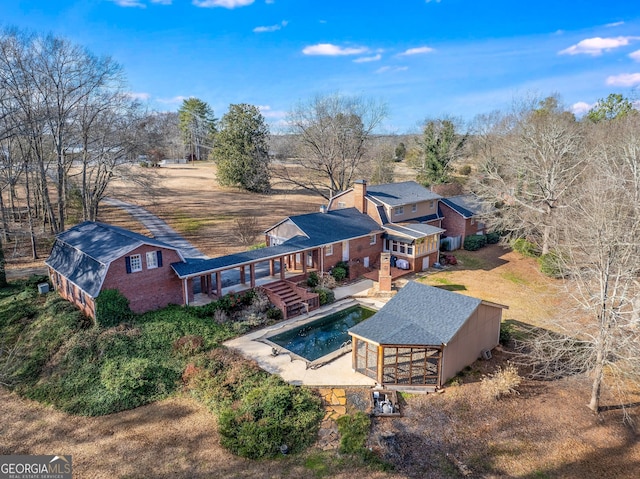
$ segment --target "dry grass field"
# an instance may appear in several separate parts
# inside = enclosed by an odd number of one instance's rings
[[[367,478],[399,477],[424,478],[462,477],[466,469],[472,477],[499,478],[635,478],[640,475],[639,408],[628,409],[636,425],[623,424],[621,411],[613,408],[594,416],[586,407],[589,389],[588,380],[568,379],[550,382],[523,381],[518,395],[499,400],[482,399],[480,380],[508,359],[510,351],[498,349],[492,360],[477,362],[440,395],[404,395],[402,418],[375,418],[369,445],[397,467],[393,473],[375,472],[342,457],[336,452],[312,450],[300,456],[257,462],[237,458],[220,447],[214,416],[193,400],[181,395],[136,409],[104,417],[73,417],[0,389],[0,454],[72,454],[76,478],[248,478],[293,478],[310,477]],[[316,211],[322,199],[300,192],[287,191],[279,184],[272,195],[257,195],[216,187],[214,170],[209,163],[154,169],[155,192],[151,196],[121,184],[114,185],[109,195],[144,206],[161,217],[208,255],[215,256],[240,250],[231,231],[235,217],[245,215],[256,216],[264,229],[290,214]],[[474,253],[456,252],[460,265],[446,270],[419,276],[424,282],[510,306],[503,318],[544,327],[564,310],[561,284],[540,274],[534,261],[495,245]],[[100,219],[146,233],[138,223],[117,208],[103,207]],[[39,267],[38,262],[8,260],[15,276],[22,266]],[[383,433],[394,434],[391,446],[383,438]],[[615,404],[606,390],[604,404]]]

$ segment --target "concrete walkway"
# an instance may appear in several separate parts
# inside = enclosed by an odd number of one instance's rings
[[[180,249],[185,258],[189,258],[208,259],[208,257],[202,253],[173,229],[165,222],[144,208],[113,198],[105,198],[104,202],[111,205],[125,210],[144,225],[151,233],[155,239],[166,243]]]

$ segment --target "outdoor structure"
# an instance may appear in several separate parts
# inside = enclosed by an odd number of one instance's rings
[[[118,227],[100,223],[87,221],[73,227],[57,236],[50,255],[45,262],[49,269],[51,281],[61,296],[72,302],[88,316],[94,318],[96,314],[96,298],[103,289],[117,289],[128,298],[132,310],[139,313],[163,307],[169,304],[183,304],[181,283],[174,273],[169,264],[184,261],[180,251],[174,247],[139,234]]]
[[[446,249],[450,251],[461,248],[465,237],[472,235],[479,235],[487,233],[486,226],[481,217],[483,211],[483,207],[478,197],[474,195],[459,195],[446,198],[442,198],[440,207],[443,215],[442,226],[446,231]]]
[[[415,282],[410,282],[373,316],[349,329],[352,340],[352,366],[354,370],[374,379],[384,387],[418,387],[433,390],[441,387],[461,370],[481,356],[483,351],[489,351],[498,345],[502,310],[508,307]]]

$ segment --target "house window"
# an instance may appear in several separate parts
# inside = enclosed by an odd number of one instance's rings
[[[68,298],[72,300],[74,299],[73,292],[73,287],[69,281],[67,281],[66,286],[67,294]]]
[[[158,267],[157,255],[157,251],[152,251],[154,252],[147,252],[146,255],[146,259],[147,269],[154,269]]]
[[[394,215],[403,215],[404,213],[404,207],[402,206],[398,206],[394,208]]]
[[[475,219],[472,218],[470,222],[471,225],[474,225],[475,223]]]
[[[430,208],[433,209],[434,207],[434,201],[431,201],[430,204]]]
[[[411,211],[414,213],[417,212],[417,204],[413,204],[412,207]]]
[[[368,238],[370,238],[370,245],[375,245],[377,240],[377,239],[376,235],[372,235]]]
[[[329,256],[333,255],[333,245],[331,244],[332,245],[327,245],[325,249],[325,256]]]
[[[135,255],[133,255],[126,257],[127,268],[127,272],[130,273],[142,271],[142,262],[140,253]]]
[[[81,305],[85,306],[86,304],[85,296],[84,292],[80,291],[79,296],[79,298]]]

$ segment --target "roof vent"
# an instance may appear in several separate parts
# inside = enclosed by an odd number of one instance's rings
[[[319,209],[320,213],[326,213],[327,211],[327,206],[325,205],[321,205]]]

